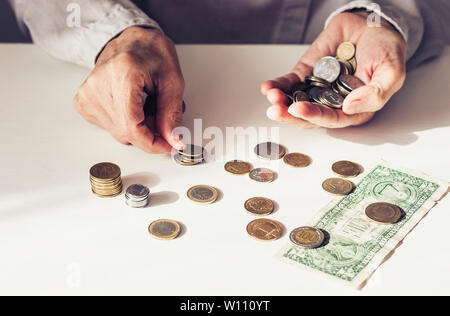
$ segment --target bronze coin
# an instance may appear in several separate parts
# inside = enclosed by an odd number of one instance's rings
[[[249,163],[243,161],[235,160],[233,161],[227,162],[225,165],[225,170],[231,174],[240,175],[248,174],[252,169],[252,165]]]
[[[361,169],[359,165],[355,163],[348,161],[340,161],[333,164],[332,169],[333,172],[340,176],[348,178],[351,177],[356,177],[361,173]]]
[[[273,171],[269,169],[263,168],[256,168],[258,169],[254,169],[250,172],[249,176],[252,180],[263,183],[267,183],[272,182],[276,180],[277,174]]]
[[[338,81],[340,85],[341,85],[350,92],[359,88],[365,86],[365,83],[361,80],[355,76],[349,75],[341,75]]]
[[[314,249],[320,247],[324,242],[325,238],[325,234],[319,229],[312,227],[300,227],[291,232],[290,237],[291,242],[300,247],[308,249]]]
[[[267,142],[257,145],[254,150],[254,151],[256,155],[262,158],[272,160],[278,160],[283,158],[286,153],[286,149],[282,146],[278,144],[271,142]]]
[[[260,197],[256,197],[250,199],[245,202],[245,209],[250,213],[257,216],[265,216],[269,215],[273,212],[275,207],[273,202],[269,199]]]
[[[354,188],[354,184],[350,181],[338,178],[332,178],[323,182],[322,186],[324,190],[332,194],[339,195],[343,195],[341,196],[347,195],[352,192]]]
[[[275,221],[267,219],[259,219],[249,223],[247,227],[247,231],[249,235],[258,240],[263,241],[273,241],[281,238],[283,231],[281,224]]]
[[[379,203],[374,203],[368,206],[365,211],[367,217],[372,220],[378,223],[383,224],[394,224],[398,222],[401,218],[403,214],[403,212],[401,208],[393,204],[381,202]]]
[[[291,153],[286,155],[283,159],[286,164],[293,167],[300,168],[304,168],[308,166],[312,163],[312,159],[308,156],[300,153]]]
[[[308,102],[310,101],[310,97],[306,92],[302,91],[296,91],[293,95],[293,100],[295,103],[300,102]]]
[[[121,172],[120,168],[116,165],[112,163],[104,162],[105,163],[100,163],[95,165],[90,169],[90,173],[91,177],[102,180],[109,180],[114,179],[120,177],[121,173]]]

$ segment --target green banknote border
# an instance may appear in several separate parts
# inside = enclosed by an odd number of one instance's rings
[[[416,186],[424,188],[422,194],[418,196],[414,205],[405,211],[405,217],[400,223],[393,225],[375,240],[369,243],[374,245],[367,252],[358,262],[352,263],[351,267],[354,267],[354,273],[353,277],[339,274],[339,267],[335,267],[330,269],[324,269],[308,261],[307,255],[303,258],[290,253],[300,249],[295,246],[291,246],[281,255],[287,260],[299,263],[310,269],[323,272],[329,275],[350,283],[354,282],[360,275],[371,263],[371,262],[384,248],[409,222],[424,205],[429,203],[430,198],[442,187],[441,185],[416,175],[407,173],[384,165],[381,163],[375,166],[369,174],[368,172],[356,187],[355,192],[339,200],[332,208],[327,211],[318,219],[313,220],[312,225],[318,228],[326,229],[331,222],[340,214],[345,214],[345,205],[354,202],[353,200],[360,196],[361,191],[364,192],[371,183],[371,179],[378,176],[379,172],[388,171],[392,174],[396,174],[398,177],[407,179],[414,182]],[[318,250],[312,250],[313,252]]]

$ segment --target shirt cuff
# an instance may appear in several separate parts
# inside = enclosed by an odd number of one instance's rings
[[[326,28],[333,18],[342,13],[348,11],[355,9],[365,9],[376,14],[390,23],[400,33],[407,43],[407,61],[411,58],[417,50],[420,45],[424,33],[423,22],[420,16],[408,16],[408,14],[391,5],[381,5],[368,0],[356,0],[358,1],[353,1],[333,12],[326,21],[325,26]],[[414,38],[410,38],[409,34],[414,34]]]

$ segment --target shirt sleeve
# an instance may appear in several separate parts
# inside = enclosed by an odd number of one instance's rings
[[[19,24],[28,32],[35,43],[54,57],[88,67],[94,67],[97,56],[109,41],[131,26],[142,26],[160,29],[158,23],[151,19],[129,0],[10,0],[11,5],[16,14]]]
[[[376,14],[378,16],[383,18],[392,24],[404,38],[407,43],[407,60],[410,60],[418,50],[422,42],[424,35],[424,20],[419,6],[416,0],[404,0],[400,1],[388,0],[378,0],[375,2],[367,0],[359,0],[355,1],[352,1],[333,12],[326,21],[326,27],[335,16],[343,12],[355,9],[365,9]]]

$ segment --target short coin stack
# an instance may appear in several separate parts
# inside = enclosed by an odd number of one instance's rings
[[[191,166],[200,164],[204,162],[205,158],[205,150],[203,147],[194,145],[186,145],[184,150],[180,150],[174,155],[174,159],[177,164],[184,166]]]
[[[127,188],[125,195],[126,203],[129,206],[133,208],[142,208],[146,207],[149,203],[149,197],[150,191],[146,186],[138,184],[133,184]]]
[[[356,49],[355,45],[349,42],[343,42],[338,48],[336,57],[328,56],[324,57],[318,61],[314,68],[313,75],[305,77],[305,83],[301,82],[294,87],[292,94],[287,96],[294,102],[313,102],[335,109],[341,109],[344,101],[345,97],[349,95],[352,91],[365,85],[360,79],[354,76],[357,68],[356,56]]]
[[[90,180],[92,187],[92,192],[96,195],[103,198],[109,198],[117,196],[121,194],[123,187],[121,177],[121,172],[120,168],[116,165],[112,163],[100,163],[93,166],[90,170]]]

